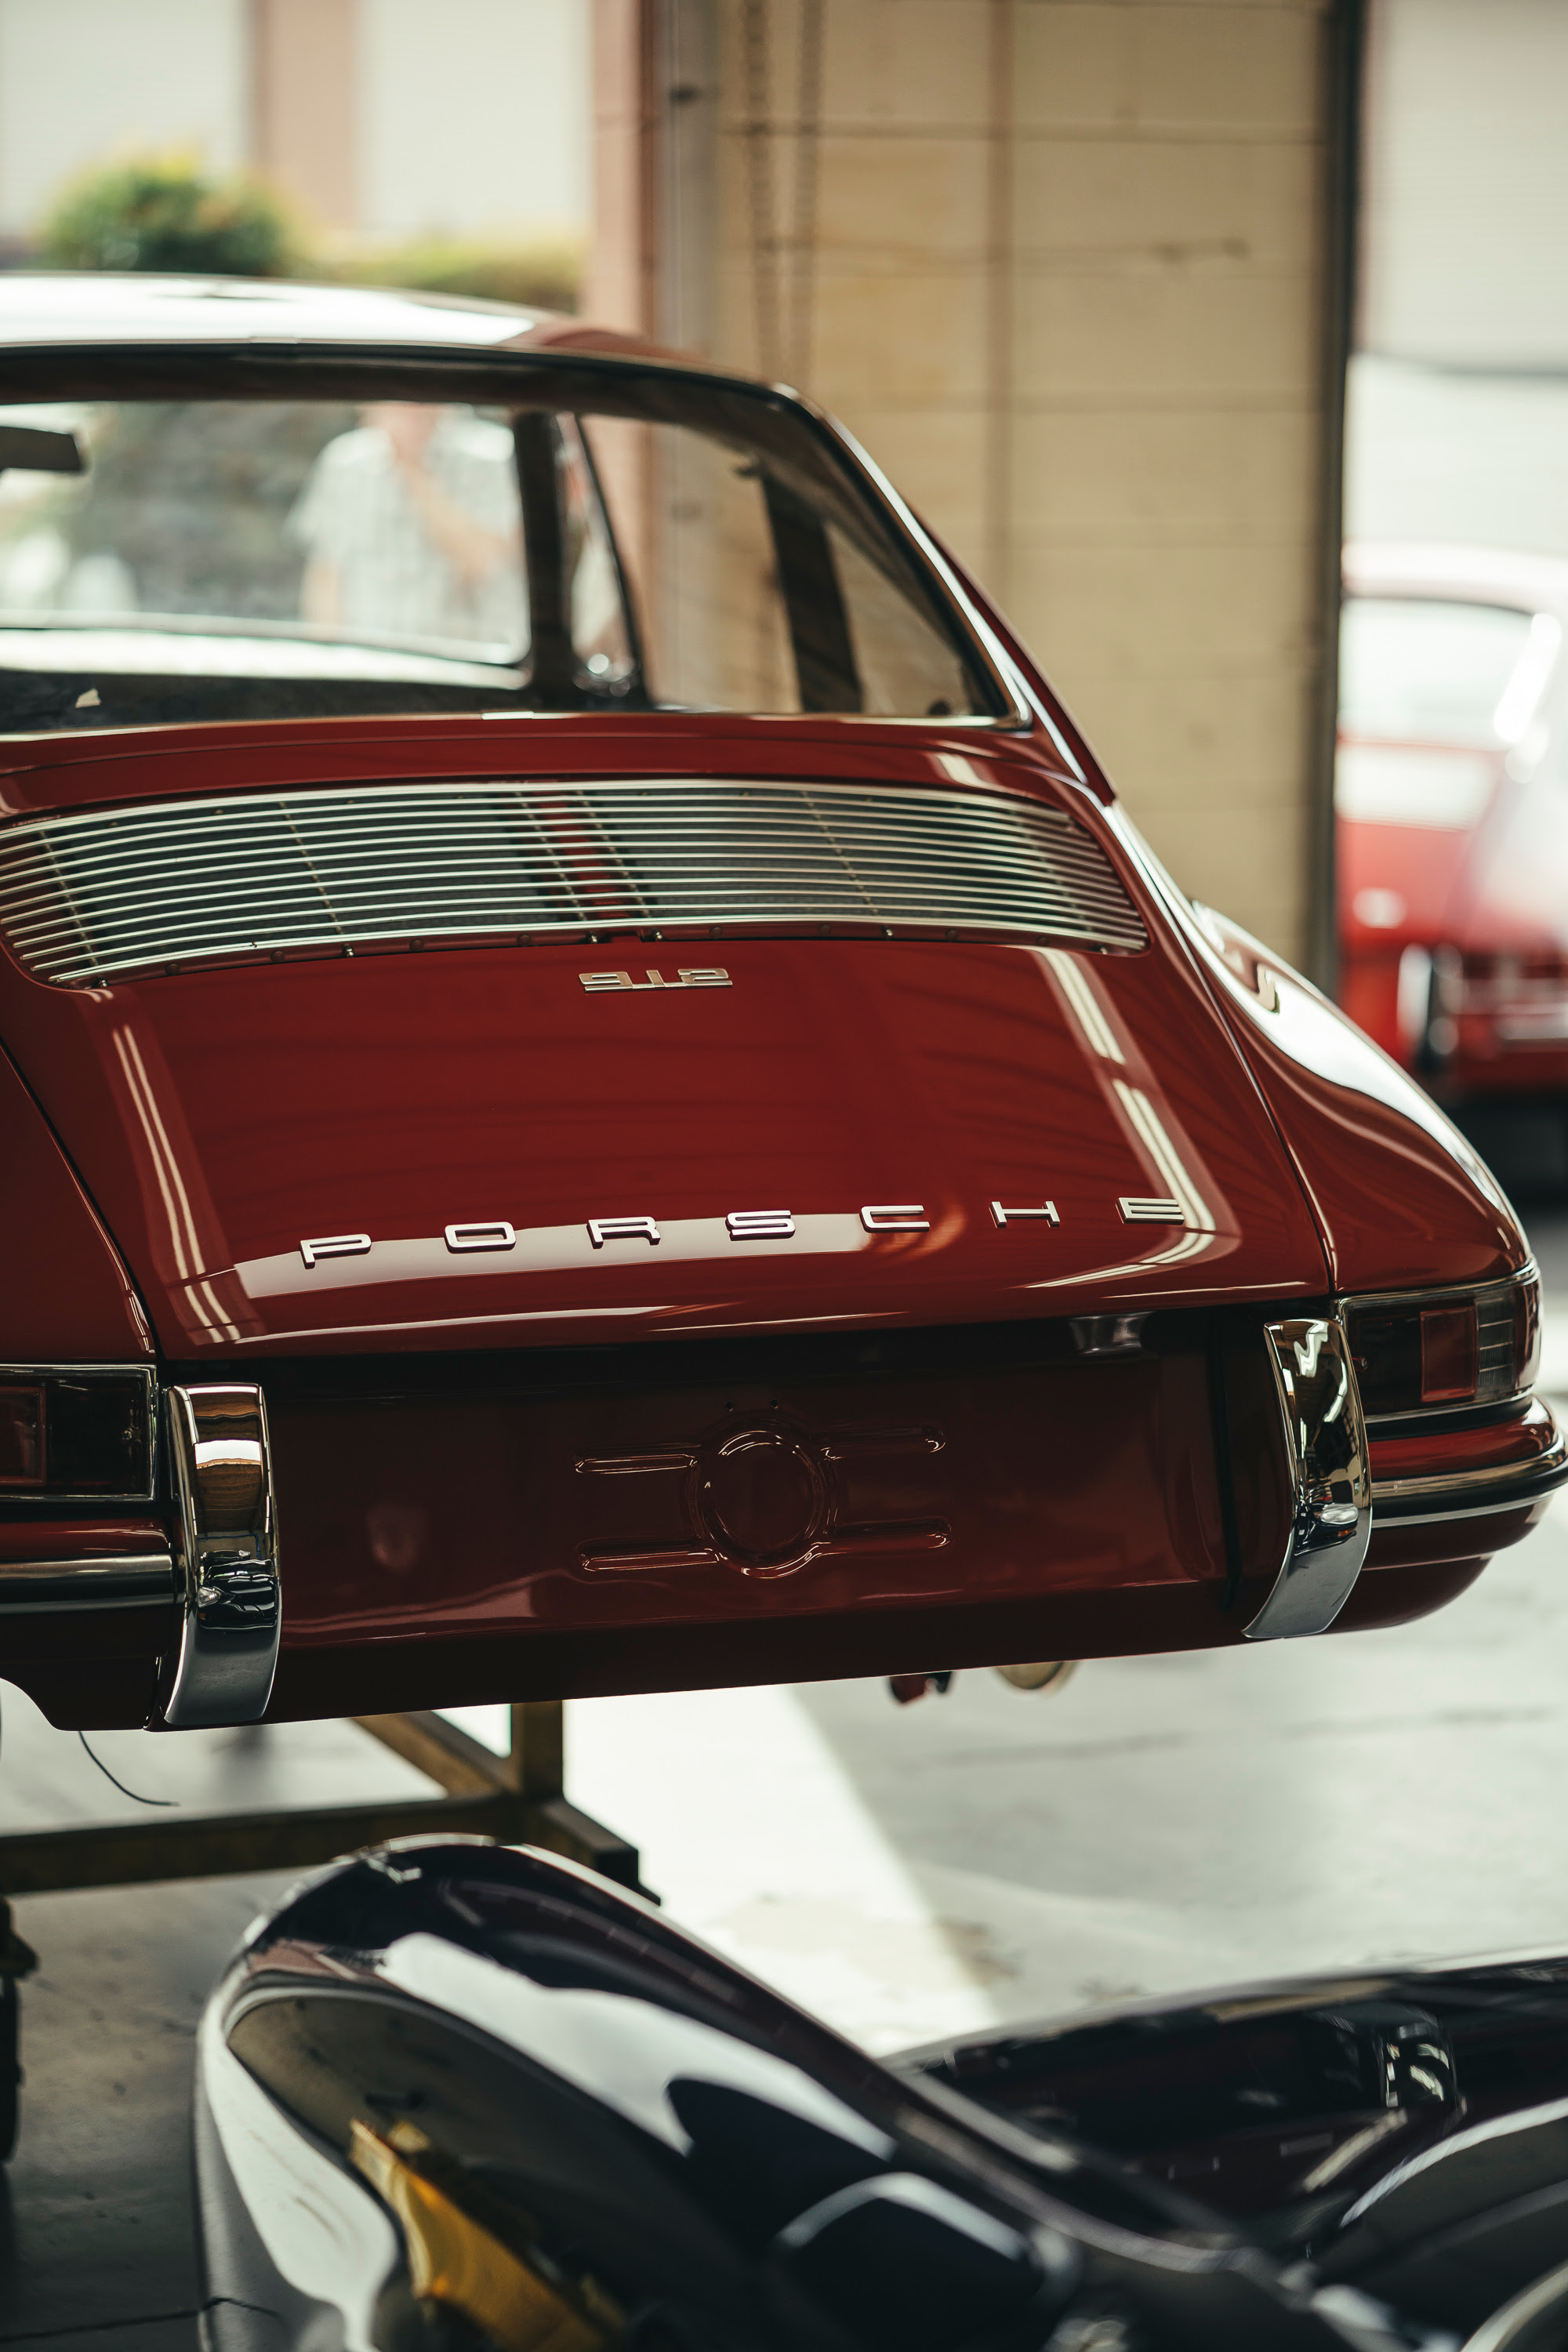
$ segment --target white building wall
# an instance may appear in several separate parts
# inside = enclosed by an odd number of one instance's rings
[[[174,148],[196,149],[209,166],[225,172],[243,163],[247,143],[246,0],[0,0],[0,236],[30,234],[66,181],[119,153]]]
[[[1563,0],[1373,0],[1364,143],[1360,345],[1384,357],[1485,368],[1568,367],[1568,137],[1563,125],[1568,77],[1568,8]]]
[[[399,237],[432,231],[464,233],[555,227],[585,233],[591,217],[591,7],[586,0],[359,0],[359,226],[368,236]]]

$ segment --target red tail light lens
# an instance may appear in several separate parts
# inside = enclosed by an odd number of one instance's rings
[[[1474,1300],[1459,1306],[1422,1310],[1420,1317],[1421,1402],[1474,1401],[1479,1375],[1478,1315]]]
[[[1369,1418],[1389,1417],[1442,1406],[1500,1403],[1528,1391],[1535,1379],[1540,1346],[1540,1284],[1533,1269],[1522,1277],[1467,1292],[1346,1301],[1344,1307],[1364,1411]]]
[[[153,1492],[153,1376],[150,1370],[84,1368],[54,1371],[0,1367],[0,1494],[147,1500]]]
[[[44,1484],[46,1455],[44,1389],[37,1385],[9,1384],[0,1387],[0,1489],[38,1488]]]

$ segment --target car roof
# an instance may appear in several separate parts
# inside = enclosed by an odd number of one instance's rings
[[[1347,594],[1405,595],[1442,600],[1491,603],[1524,610],[1548,610],[1568,618],[1568,561],[1531,551],[1437,542],[1352,541],[1345,544],[1342,560],[1343,583]]]
[[[363,345],[465,353],[537,351],[656,362],[744,382],[754,381],[741,373],[573,316],[480,299],[391,289],[144,273],[58,273],[0,271],[0,348],[274,344]]]

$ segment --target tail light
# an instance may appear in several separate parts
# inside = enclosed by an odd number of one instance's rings
[[[150,1500],[154,1493],[153,1374],[145,1368],[37,1368],[0,1366],[0,1498]]]
[[[1512,1513],[1520,1533],[1551,1492],[1568,1480],[1568,1442],[1548,1408],[1531,1397],[1540,1359],[1540,1281],[1533,1265],[1511,1278],[1467,1289],[1345,1299],[1341,1303],[1367,1424],[1374,1524],[1381,1528]],[[1472,1538],[1479,1551],[1496,1548],[1479,1527]]]
[[[1528,1393],[1536,1377],[1540,1353],[1540,1280],[1532,1266],[1507,1281],[1467,1290],[1347,1299],[1343,1310],[1365,1416],[1369,1423],[1443,1409],[1501,1405]]]

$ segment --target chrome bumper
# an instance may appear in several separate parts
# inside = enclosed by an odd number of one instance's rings
[[[171,1728],[231,1726],[258,1721],[265,1713],[278,1662],[281,1618],[272,1468],[263,1394],[254,1383],[170,1388],[165,1395],[166,1433],[177,1507],[177,1544],[183,1619],[180,1653],[163,1718]]]
[[[0,1560],[0,1622],[16,1615],[131,1608],[169,1607],[176,1596],[174,1562],[166,1551],[98,1556],[85,1560],[55,1559]]]
[[[1364,1561],[1371,1538],[1373,1501],[1368,1448],[1359,1391],[1344,1324],[1336,1315],[1293,1318],[1265,1326],[1266,1347],[1283,1421],[1291,1496],[1291,1521],[1282,1560],[1268,1597],[1243,1631],[1249,1641],[1305,1636],[1325,1632],[1347,1601]]]
[[[1458,1473],[1450,1472],[1373,1481],[1373,1500],[1380,1526],[1415,1526],[1456,1518],[1487,1517],[1533,1506],[1568,1483],[1568,1433],[1559,1428],[1551,1444],[1531,1461],[1485,1465]]]

